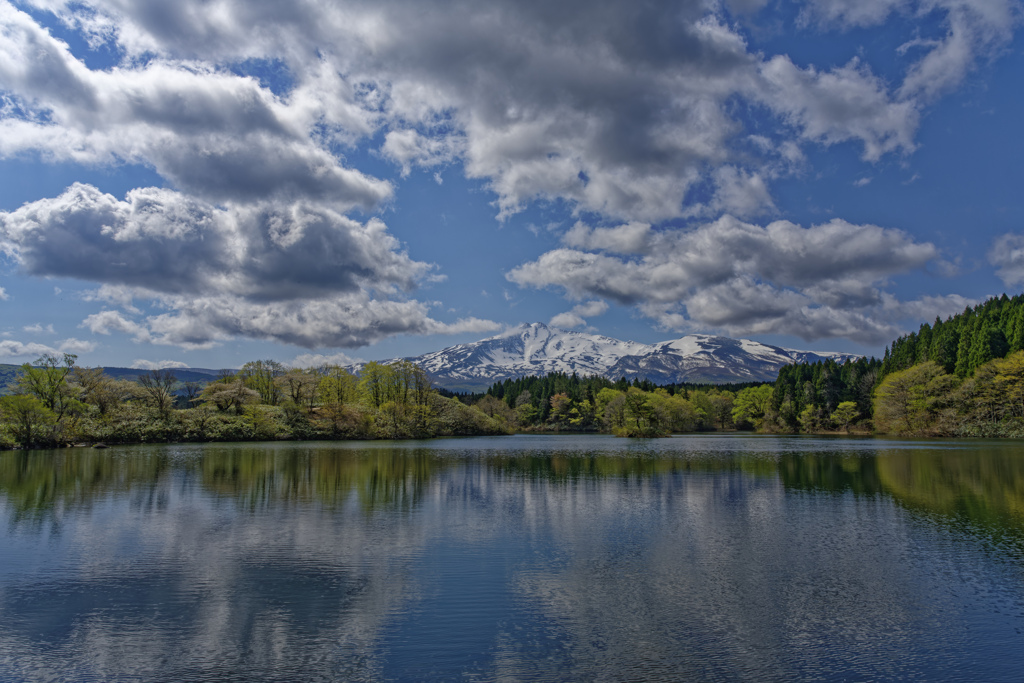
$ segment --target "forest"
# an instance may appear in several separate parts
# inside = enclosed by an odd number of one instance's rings
[[[580,377],[575,374],[551,373],[542,377],[533,376],[507,380],[494,384],[484,395],[473,402],[475,407],[517,431],[601,431],[623,436],[647,437],[668,435],[672,433],[731,429],[735,427],[734,404],[737,393],[758,387],[757,383],[724,385],[676,384],[657,386],[647,380],[628,381],[624,378],[614,381],[600,377]]]
[[[921,325],[918,331],[899,337],[887,348],[882,359],[859,360],[841,365],[828,362],[783,367],[772,389],[769,407],[760,417],[762,431],[809,433],[853,428],[895,435],[1017,437],[1024,435],[1024,297],[1003,295],[965,309],[962,313]]]

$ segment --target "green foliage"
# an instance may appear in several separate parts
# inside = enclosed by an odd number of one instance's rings
[[[656,402],[651,400],[651,394],[636,387],[631,387],[624,395],[623,403],[622,426],[613,430],[617,435],[631,437],[654,437],[665,436],[670,433],[666,419]]]
[[[39,444],[46,443],[50,440],[50,428],[56,423],[56,415],[37,397],[23,394],[0,397],[0,415],[14,442],[27,449]]]
[[[331,404],[339,406],[355,402],[358,395],[358,379],[346,369],[336,365],[327,365],[313,370],[322,378],[317,386],[317,401],[321,404]]]
[[[748,423],[756,429],[761,428],[766,416],[771,409],[774,390],[771,385],[761,385],[763,386],[743,389],[736,394],[732,414],[733,419],[737,424]]]
[[[715,385],[670,385],[658,387],[647,381],[635,381],[631,384],[624,379],[614,382],[598,377],[580,378],[577,374],[552,373],[541,377],[526,377],[497,383],[472,405],[516,429],[530,431],[603,431],[625,436],[662,436],[672,433],[732,428],[733,393]],[[741,390],[757,385],[731,385]]]
[[[848,433],[850,425],[859,417],[859,410],[856,403],[852,401],[847,401],[839,404],[836,410],[831,414],[831,420],[836,427],[844,431]]]
[[[945,320],[936,319],[933,324],[923,324],[918,332],[897,338],[886,351],[882,372],[883,376],[929,360],[941,366],[945,372],[963,378],[973,375],[976,369],[990,361],[1024,349],[1024,295],[1008,296],[994,297]]]
[[[1024,296],[1002,296],[965,309],[962,313],[921,325],[918,331],[899,337],[886,349],[883,359],[860,359],[839,365],[832,361],[784,366],[775,384],[772,404],[761,430],[818,431],[832,427],[845,430],[874,418],[876,428],[882,431],[907,434],[970,433],[992,433],[993,425],[1010,416],[1005,406],[1011,400],[1004,395],[994,395],[990,364],[1024,349]],[[935,379],[936,368],[941,371],[940,387],[914,383],[910,399],[907,374],[885,384],[889,377],[930,363],[927,370],[919,370],[910,379],[926,374]],[[857,406],[857,417],[846,423],[847,410],[835,417],[840,404],[851,402]],[[988,368],[984,377],[977,376],[981,368]],[[882,390],[880,403],[875,389]],[[884,414],[874,414],[880,405]]]
[[[769,406],[765,411],[760,429],[764,431],[798,432],[821,431],[827,427],[828,418],[843,402],[851,402],[855,404],[860,415],[870,415],[872,410],[872,394],[885,361],[861,358],[840,364],[830,359],[818,362],[789,365],[782,368],[774,385]]]
[[[954,374],[949,374],[940,366],[930,361],[886,376],[876,392],[874,424],[879,431],[908,435],[1019,437],[1024,435],[1024,351],[1018,351],[1004,358],[994,359],[976,368],[973,375],[962,380]]]
[[[174,391],[177,384],[177,379],[172,371],[165,369],[154,369],[138,377],[138,384],[141,388],[140,397],[149,405],[156,410],[161,417],[166,419],[171,408],[175,404]]]
[[[281,394],[276,379],[285,373],[285,368],[281,363],[271,360],[258,360],[245,363],[238,374],[238,379],[242,380],[246,387],[258,393],[262,403],[269,405],[279,405]]]
[[[68,375],[72,372],[77,355],[64,353],[61,358],[51,354],[45,354],[36,360],[35,365],[25,364],[21,367],[22,373],[17,382],[19,393],[33,395],[60,420],[66,412],[77,407],[78,388],[67,381]]]
[[[200,400],[215,407],[222,412],[233,412],[240,415],[245,406],[259,401],[261,395],[256,391],[251,389],[240,379],[226,379],[222,381],[213,382],[207,385],[200,394]]]
[[[5,397],[0,415],[0,446],[60,445],[78,442],[139,443],[175,441],[237,441],[290,439],[421,438],[434,436],[507,433],[515,421],[515,413],[495,398],[500,414],[486,415],[455,400],[442,399],[431,387],[428,375],[412,363],[371,364],[369,374],[359,379],[339,366],[287,370],[272,360],[247,363],[238,375],[227,375],[208,384],[185,401],[176,401],[177,382],[169,370],[144,373],[134,382],[110,378],[102,370],[73,367],[74,356],[64,358],[46,357],[21,369],[20,387],[29,391]],[[62,412],[50,409],[48,401]]]
[[[883,432],[899,434],[921,434],[930,432],[947,394],[951,380],[942,367],[930,361],[890,374],[880,383],[875,393],[874,417],[876,428]]]

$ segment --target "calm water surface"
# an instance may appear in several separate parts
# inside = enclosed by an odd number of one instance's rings
[[[367,681],[878,680],[1024,681],[1024,449],[1018,442],[936,442],[728,436],[639,441],[596,436],[523,436],[418,442],[178,445],[0,453],[0,681],[363,680]]]

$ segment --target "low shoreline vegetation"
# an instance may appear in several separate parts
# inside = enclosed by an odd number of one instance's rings
[[[138,381],[120,380],[105,375],[101,369],[78,368],[74,354],[41,356],[34,365],[23,364],[12,395],[0,397],[0,448],[54,447],[83,443],[113,443],[426,438],[444,436],[504,434],[508,427],[453,398],[446,398],[431,388],[426,372],[411,363],[367,364],[358,377],[338,365],[289,370],[273,360],[248,362],[238,373],[226,375],[203,386],[193,382],[179,383],[170,370],[154,370],[139,376]]]

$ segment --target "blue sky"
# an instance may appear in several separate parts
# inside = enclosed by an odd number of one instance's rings
[[[0,1],[0,362],[22,363],[50,351],[73,351],[82,365],[232,367],[259,357],[297,363],[416,355],[534,321],[648,343],[697,332],[750,338],[797,348],[879,354],[894,336],[1024,283],[1024,202],[1021,198],[1024,105],[1021,2],[1014,0],[862,0],[637,2],[390,0],[366,2],[184,0]]]

